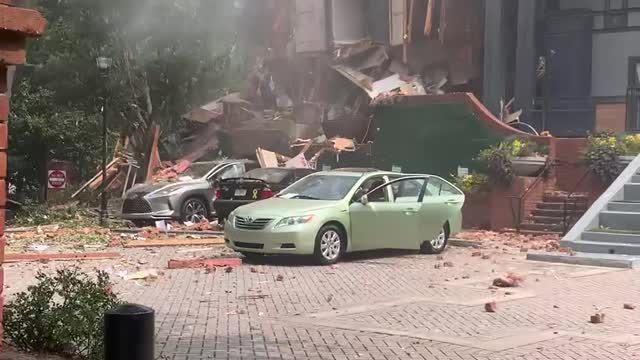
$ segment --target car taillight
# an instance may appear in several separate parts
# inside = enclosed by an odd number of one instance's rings
[[[222,197],[222,193],[220,189],[215,189],[214,195],[216,199],[218,199]]]
[[[273,197],[273,195],[274,195],[272,190],[268,188],[266,188],[262,190],[260,194],[260,199],[267,199]]]

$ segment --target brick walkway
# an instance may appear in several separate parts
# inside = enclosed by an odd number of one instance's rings
[[[521,252],[502,249],[484,250],[492,257],[487,260],[472,255],[472,249],[451,249],[441,258],[411,254],[371,254],[352,257],[335,267],[317,267],[297,259],[269,259],[261,264],[246,264],[230,273],[221,270],[211,273],[200,270],[167,270],[154,282],[116,280],[116,289],[124,299],[153,307],[157,312],[157,350],[159,359],[521,359],[640,359],[640,310],[623,310],[623,303],[640,303],[640,272],[527,262]],[[176,254],[176,248],[152,251],[127,250],[125,260],[82,263],[88,272],[95,268],[117,273],[125,269],[130,272],[151,267],[165,269],[168,259],[176,256],[185,257],[188,253]],[[10,265],[6,270],[7,294],[22,290],[36,269],[49,271],[62,264]],[[492,278],[512,271],[525,277],[524,286],[513,289],[489,289]],[[605,324],[589,324],[589,317],[599,309],[606,314]],[[496,300],[498,309],[496,313],[485,313],[483,304]],[[206,256],[211,252],[194,252],[192,256]]]

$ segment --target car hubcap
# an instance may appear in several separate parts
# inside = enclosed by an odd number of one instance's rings
[[[329,230],[323,234],[322,239],[321,237],[320,247],[323,257],[329,260],[333,260],[337,258],[340,252],[341,246],[341,242],[339,234],[333,230]]]
[[[206,210],[203,204],[197,201],[189,201],[185,207],[185,219],[190,222],[195,223],[202,221],[205,217],[206,213]]]
[[[444,229],[442,229],[436,238],[431,241],[431,244],[434,249],[439,249],[443,247],[445,243],[446,239],[446,235]]]

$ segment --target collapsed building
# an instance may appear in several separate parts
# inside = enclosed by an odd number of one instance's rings
[[[459,167],[470,167],[479,150],[507,135],[550,135],[559,137],[583,137],[595,130],[623,131],[637,128],[639,120],[637,63],[639,58],[626,44],[635,36],[638,6],[633,1],[505,0],[277,0],[254,1],[238,0],[235,5],[243,14],[237,31],[247,62],[254,64],[239,90],[184,114],[190,126],[177,142],[182,144],[169,163],[158,157],[158,131],[151,129],[133,139],[138,179],[151,181],[155,172],[177,174],[191,163],[214,154],[238,158],[279,159],[280,166],[304,152],[305,165],[318,167],[359,166],[450,175]],[[613,70],[602,56],[612,56]],[[257,148],[282,155],[256,153]],[[124,179],[125,189],[132,181]]]

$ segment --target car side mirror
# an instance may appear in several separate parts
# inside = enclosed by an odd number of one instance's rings
[[[363,195],[359,200],[360,203],[365,206],[368,205],[369,202],[368,197],[367,195]]]

